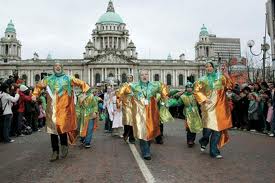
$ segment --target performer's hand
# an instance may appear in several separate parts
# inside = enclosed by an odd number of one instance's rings
[[[94,119],[98,116],[97,115],[94,111],[91,116],[92,119]]]
[[[32,96],[31,99],[32,97],[32,101],[36,101],[36,96]]]
[[[207,104],[211,104],[211,100],[207,99],[203,102]]]

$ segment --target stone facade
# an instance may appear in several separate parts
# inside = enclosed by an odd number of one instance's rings
[[[61,62],[64,66],[64,70],[67,74],[76,76],[87,82],[92,86],[98,86],[109,77],[113,77],[121,82],[125,82],[128,74],[134,75],[134,80],[137,81],[139,70],[144,69],[149,70],[150,78],[151,81],[161,81],[168,84],[172,88],[183,88],[187,81],[187,77],[193,75],[196,79],[204,74],[204,62],[197,62],[194,60],[186,60],[184,54],[180,55],[180,59],[172,59],[171,56],[167,59],[160,60],[154,59],[138,59],[138,55],[135,44],[130,39],[129,31],[126,29],[126,25],[121,18],[115,11],[112,1],[110,0],[106,13],[102,15],[95,25],[95,28],[92,32],[92,37],[87,43],[83,55],[83,59],[56,59],[48,56],[47,59],[40,59],[37,53],[34,53],[34,57],[30,59],[21,60],[21,43],[15,38],[12,42],[17,49],[11,52],[1,52],[0,56],[0,76],[7,77],[12,74],[13,70],[18,70],[19,76],[25,80],[27,85],[32,86],[45,76],[53,73],[52,69],[55,62]],[[6,30],[7,33],[11,34],[15,33],[14,25],[9,24]],[[4,40],[2,37],[0,44],[6,46],[6,35]]]

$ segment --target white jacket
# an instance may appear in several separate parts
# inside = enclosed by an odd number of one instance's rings
[[[107,109],[109,116],[109,118],[112,122],[114,117],[113,115],[114,109],[114,105],[116,101],[114,101],[113,93],[107,94],[109,93],[105,93],[104,96],[104,101],[103,106],[106,110]]]
[[[11,109],[13,105],[13,103],[17,102],[19,98],[19,94],[16,94],[15,97],[13,97],[10,95],[4,92],[2,92],[1,94],[0,92],[0,96],[2,104],[2,109],[4,110],[3,115],[13,114],[12,111],[12,109]]]

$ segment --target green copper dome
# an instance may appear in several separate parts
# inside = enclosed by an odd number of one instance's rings
[[[209,34],[207,30],[207,29],[203,23],[203,27],[202,27],[200,32],[200,36],[208,36]]]
[[[106,13],[102,15],[99,19],[97,23],[102,23],[100,24],[109,23],[119,23],[119,24],[123,23],[123,21],[121,17],[117,13],[113,12],[106,12]]]
[[[116,23],[120,24],[124,22],[123,21],[121,17],[116,13],[115,12],[114,5],[113,7],[113,2],[110,0],[108,5],[106,13],[101,16],[97,22],[98,23],[102,24],[109,23]]]
[[[8,33],[16,33],[16,31],[14,27],[14,25],[11,19],[9,23],[10,24],[8,24],[6,29],[5,32]]]

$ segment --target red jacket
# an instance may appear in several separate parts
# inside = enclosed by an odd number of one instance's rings
[[[32,100],[32,96],[31,95],[29,96],[25,95],[22,91],[19,91],[19,96],[20,94],[18,105],[19,105],[18,112],[24,112],[25,110],[25,102],[27,101],[31,101]]]

